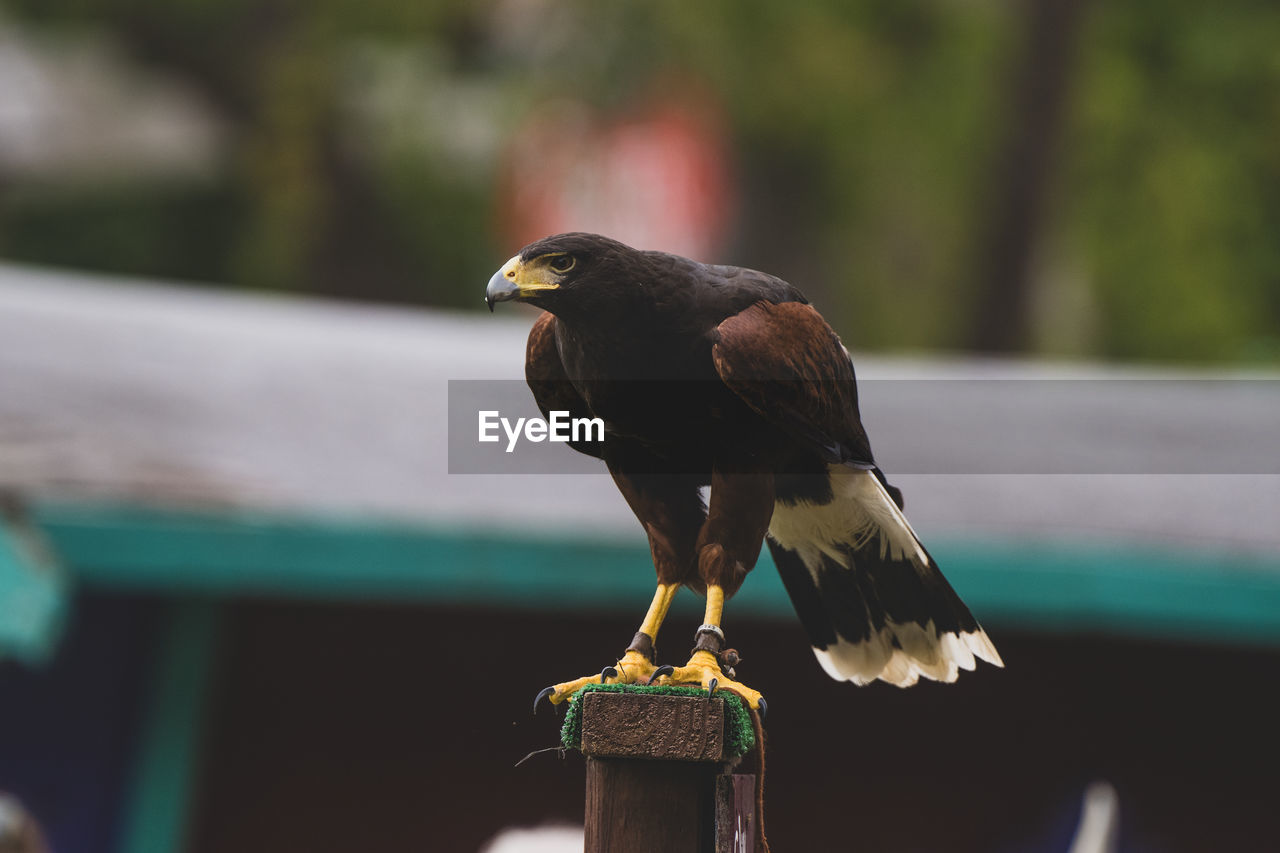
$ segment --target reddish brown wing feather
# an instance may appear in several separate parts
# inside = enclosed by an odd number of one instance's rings
[[[759,302],[719,324],[719,338],[713,349],[713,360],[721,379],[757,413],[821,454],[828,461],[872,465],[872,454],[859,417],[853,366],[837,335],[817,311],[807,304]]]
[[[535,321],[528,338],[526,352],[526,380],[543,415],[548,416],[551,411],[567,411],[572,418],[592,417],[589,407],[572,385],[564,369],[555,340],[556,317],[550,313],[545,312]],[[597,442],[570,442],[570,446],[579,451],[598,458],[602,457],[602,444]]]
[[[696,541],[706,517],[706,511],[699,493],[697,477],[655,473],[659,464],[640,447],[622,442],[610,444],[609,469],[619,489],[648,534],[658,581],[665,584],[698,583]],[[569,381],[555,342],[556,317],[545,312],[535,323],[529,335],[526,354],[526,378],[541,411],[546,415],[553,410],[568,410],[573,417],[591,417],[588,406]],[[576,450],[598,457],[605,456],[600,443],[570,443]]]

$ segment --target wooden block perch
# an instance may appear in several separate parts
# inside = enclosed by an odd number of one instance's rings
[[[581,750],[587,759],[585,853],[711,853],[766,850],[760,843],[755,774],[732,774],[726,751],[726,700],[716,697],[630,692],[588,692],[578,698],[582,703]]]
[[[596,693],[585,695],[582,752],[593,757],[618,757],[696,761],[721,761],[724,756],[724,700],[717,698],[631,693]]]

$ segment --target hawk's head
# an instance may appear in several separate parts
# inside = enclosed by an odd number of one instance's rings
[[[512,300],[528,302],[555,313],[573,307],[583,311],[609,303],[624,302],[628,288],[644,279],[644,254],[617,241],[595,234],[575,232],[548,237],[527,245],[490,278],[486,291],[486,302],[492,312],[495,303]]]

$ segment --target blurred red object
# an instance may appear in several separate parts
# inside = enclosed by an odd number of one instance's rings
[[[659,249],[709,262],[718,255],[727,234],[733,200],[726,137],[716,104],[693,87],[676,82],[620,117],[604,118],[580,102],[553,102],[541,105],[514,137],[505,155],[497,205],[501,232],[512,246],[524,245],[544,236],[567,231],[593,231],[643,249]]]

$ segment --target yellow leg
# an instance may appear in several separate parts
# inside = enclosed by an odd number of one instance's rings
[[[762,695],[757,691],[729,678],[723,672],[715,655],[708,650],[699,650],[694,652],[687,665],[675,669],[669,677],[671,683],[694,683],[710,690],[712,681],[716,681],[716,689],[725,689],[735,691],[753,708],[759,708],[762,701]],[[707,601],[704,616],[704,627],[713,627],[718,634],[723,614],[724,598],[723,588],[711,584],[707,590]]]
[[[712,625],[719,627],[722,619],[724,600],[724,593],[722,587],[715,585],[709,585],[707,591],[707,601],[704,616],[704,624]]]
[[[558,704],[571,696],[584,686],[591,683],[646,683],[656,667],[645,654],[638,650],[630,649],[613,665],[616,675],[603,677],[599,674],[591,675],[554,685],[548,695],[552,704]],[[656,639],[657,633],[665,619],[678,588],[677,584],[658,584],[653,600],[640,627],[640,632],[648,636],[650,643]]]
[[[641,626],[640,631],[646,634],[652,639],[656,640],[657,633],[666,617],[678,587],[674,584],[659,584],[653,600]]]

